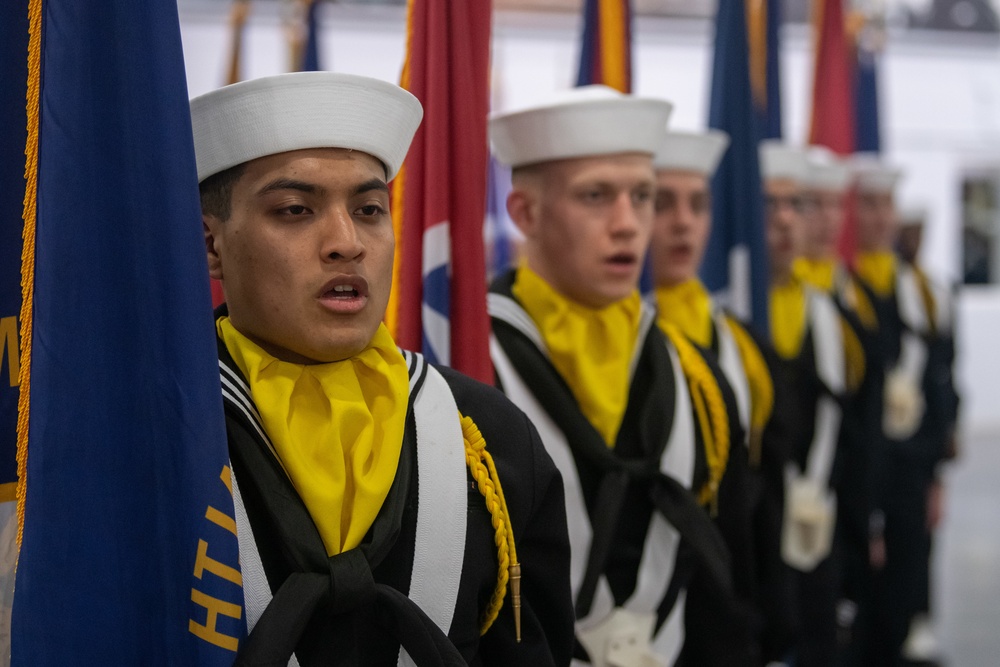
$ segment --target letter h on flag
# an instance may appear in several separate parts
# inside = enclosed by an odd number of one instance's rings
[[[24,205],[16,211],[5,196],[0,225],[5,241],[23,230],[19,417],[17,426],[19,537],[10,652],[12,665],[188,665],[206,667],[231,666],[245,629],[242,586],[189,111],[176,0],[10,0],[0,10],[5,100],[20,100],[19,113],[4,102],[2,191],[19,191]],[[0,289],[6,309],[13,284],[5,272]]]
[[[483,227],[486,203],[488,153],[485,122],[489,108],[488,74],[491,19],[491,2],[455,2],[451,0],[410,0],[408,10],[408,45],[401,85],[415,95],[423,105],[424,117],[402,169],[393,182],[392,210],[396,232],[396,260],[392,294],[386,316],[387,323],[400,347],[422,351],[430,361],[448,365],[479,380],[492,384],[493,376],[488,347],[490,325],[486,309],[486,275]]]

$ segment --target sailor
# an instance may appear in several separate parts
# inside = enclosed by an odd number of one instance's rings
[[[803,150],[770,139],[761,143],[760,154],[765,197],[767,239],[771,277],[770,302],[770,333],[778,364],[773,371],[779,419],[771,420],[777,438],[784,440],[786,454],[784,515],[781,548],[785,563],[792,569],[796,599],[793,603],[800,620],[799,635],[793,650],[796,666],[832,665],[837,654],[836,608],[840,590],[839,571],[834,544],[838,494],[864,474],[855,472],[850,449],[858,444],[843,439],[844,408],[860,386],[864,373],[864,355],[858,338],[829,295],[806,285],[792,269],[802,244],[804,206],[802,180],[809,167]]]
[[[490,118],[490,139],[497,159],[513,168],[513,189],[507,200],[508,213],[525,236],[523,264],[495,281],[488,297],[494,337],[490,344],[499,385],[533,420],[564,479],[572,553],[571,578],[577,614],[578,660],[595,665],[674,665],[684,643],[684,612],[687,581],[696,572],[723,597],[732,595],[729,551],[706,509],[716,505],[728,457],[730,428],[739,432],[731,391],[724,392],[703,356],[678,330],[666,336],[655,326],[655,312],[641,300],[637,287],[653,221],[655,188],[652,154],[664,140],[670,103],[624,95],[600,85],[569,90],[549,103],[523,110],[496,114]]]
[[[935,483],[939,466],[948,455],[954,441],[958,404],[952,373],[954,354],[951,306],[947,291],[937,287],[916,262],[900,262],[893,253],[898,225],[894,194],[901,172],[873,155],[857,155],[853,162],[857,185],[858,255],[855,268],[875,307],[878,322],[879,360],[884,373],[882,434],[883,441],[874,470],[878,494],[874,500],[877,511],[873,541],[884,547],[874,565],[880,570],[876,575],[870,628],[867,632],[867,664],[898,664],[905,639],[918,631],[926,611],[928,566],[932,525],[939,488]]]
[[[879,364],[868,362],[877,356],[877,318],[867,291],[858,284],[858,279],[839,257],[838,246],[845,219],[853,177],[849,163],[824,147],[811,145],[806,152],[807,168],[802,177],[803,230],[801,251],[794,264],[794,273],[811,287],[830,294],[862,344],[867,371],[860,387],[844,411],[841,428],[841,441],[846,447],[845,465],[852,470],[850,481],[842,486],[837,496],[837,535],[842,580],[837,612],[839,642],[843,648],[852,643],[852,634],[859,604],[871,589],[870,570],[871,549],[869,530],[872,519],[873,478],[871,460],[880,440],[882,379]]]
[[[222,281],[227,303],[217,313],[216,325],[249,637],[241,643],[236,665],[567,665],[572,648],[572,610],[567,575],[569,556],[560,477],[525,416],[494,390],[397,348],[382,322],[389,295],[394,243],[387,184],[397,172],[423,114],[418,100],[395,85],[363,77],[319,71],[269,77],[228,86],[194,99],[191,108],[210,275]]]
[[[730,451],[729,467],[749,463],[741,495],[720,500],[717,519],[733,555],[735,590],[752,626],[752,643],[758,664],[782,657],[790,644],[787,604],[782,604],[788,577],[780,559],[781,491],[783,484],[783,462],[776,459],[773,449],[763,450],[763,432],[773,408],[773,385],[765,358],[751,334],[713,300],[697,276],[711,230],[711,200],[709,181],[730,142],[727,134],[717,130],[697,133],[671,131],[654,158],[657,179],[656,211],[650,251],[655,300],[661,328],[677,327],[717,363],[735,393],[741,427],[745,435],[741,447]],[[688,600],[689,615],[696,602],[693,593]]]

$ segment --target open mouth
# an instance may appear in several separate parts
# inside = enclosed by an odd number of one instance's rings
[[[318,294],[318,300],[327,309],[336,313],[349,314],[359,312],[366,305],[369,290],[367,281],[363,277],[356,275],[342,275],[328,281]]]
[[[337,285],[323,293],[323,297],[344,300],[356,298],[360,296],[360,292],[354,287],[350,285]]]
[[[617,253],[609,257],[607,261],[609,264],[620,267],[628,267],[634,265],[637,261],[637,257],[634,253]]]

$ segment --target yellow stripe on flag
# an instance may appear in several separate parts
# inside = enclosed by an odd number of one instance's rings
[[[767,0],[746,0],[747,27],[749,48],[750,72],[751,85],[755,104],[760,108],[766,108],[767,102],[767,9]]]
[[[395,241],[392,279],[390,296],[384,318],[384,322],[391,336],[395,339],[397,335],[399,318],[400,271],[402,264],[403,236],[403,197],[406,165],[405,160],[393,181],[391,192],[391,212]],[[413,40],[413,26],[414,0],[408,0],[407,14],[406,54],[400,78],[400,86],[406,90],[410,89],[410,70]]]
[[[599,0],[599,14],[601,63],[603,84],[628,94],[630,85],[627,59],[629,52],[629,46],[626,42],[627,32],[627,0]]]

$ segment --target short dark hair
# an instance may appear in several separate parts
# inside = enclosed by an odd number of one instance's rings
[[[233,187],[243,174],[245,170],[245,162],[207,177],[199,185],[201,209],[203,214],[216,217],[222,221],[228,220],[231,214],[231,200]]]

